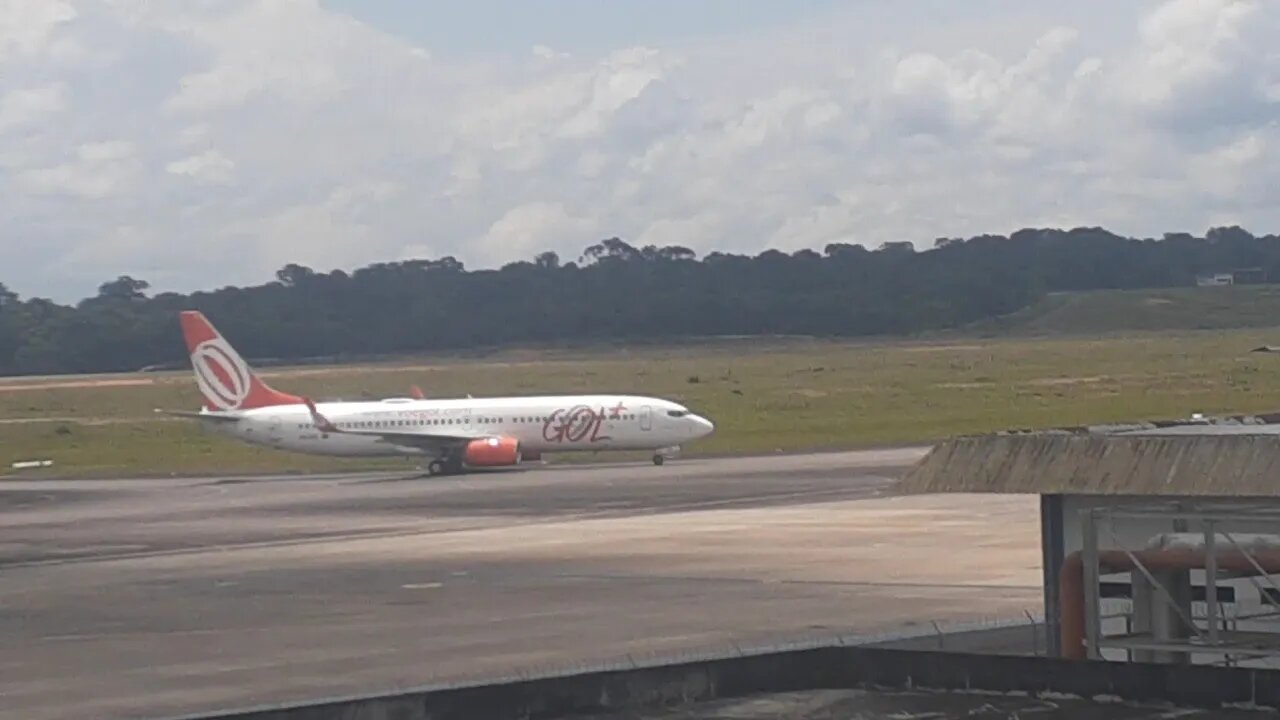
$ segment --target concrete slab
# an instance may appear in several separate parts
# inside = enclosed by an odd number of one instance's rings
[[[1017,616],[1040,605],[1037,510],[1034,497],[893,496],[891,479],[920,455],[897,451],[639,465],[545,469],[448,479],[410,479],[388,475],[317,478],[0,482],[0,718],[151,717],[388,690],[448,680],[612,659],[624,654],[676,653],[732,643],[767,644],[802,635],[888,630],[912,622]]]

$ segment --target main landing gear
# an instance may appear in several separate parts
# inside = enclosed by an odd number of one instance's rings
[[[463,474],[463,464],[460,457],[450,457],[446,457],[432,460],[426,467],[427,476],[452,475]]]

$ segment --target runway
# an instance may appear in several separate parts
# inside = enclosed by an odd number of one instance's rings
[[[888,629],[910,622],[1014,616],[1040,605],[1037,514],[1031,498],[894,497],[892,480],[924,452],[907,449],[741,459],[679,460],[658,468],[647,464],[542,467],[453,478],[421,478],[386,473],[311,477],[0,481],[0,719],[160,717],[218,709],[388,690],[433,682],[642,654],[776,641],[801,635]],[[945,548],[981,544],[983,552],[947,555]]]

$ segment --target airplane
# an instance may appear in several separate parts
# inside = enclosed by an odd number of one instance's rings
[[[201,312],[181,311],[180,322],[202,404],[200,411],[156,410],[161,413],[195,419],[214,432],[255,445],[308,454],[347,457],[401,456],[427,458],[427,475],[457,475],[472,469],[511,466],[539,458],[545,452],[653,451],[652,462],[658,466],[685,444],[712,434],[715,424],[681,404],[660,398],[620,394],[564,395],[450,399],[394,398],[369,401],[315,402],[309,398],[276,390],[265,383]]]

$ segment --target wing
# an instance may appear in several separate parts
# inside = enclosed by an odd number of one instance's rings
[[[222,422],[236,422],[240,420],[242,416],[236,414],[213,411],[201,411],[197,412],[193,411],[167,410],[156,408],[155,413],[179,417]]]
[[[388,443],[401,446],[418,448],[430,451],[439,451],[446,448],[462,446],[474,440],[489,437],[489,434],[463,434],[376,429],[340,428],[318,411],[313,401],[306,399],[304,401],[318,430],[325,433],[370,436],[377,437]]]

